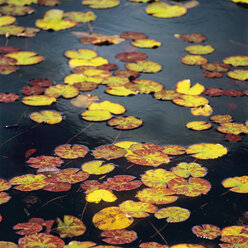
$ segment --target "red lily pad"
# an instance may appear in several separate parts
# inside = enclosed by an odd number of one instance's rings
[[[5,191],[11,188],[12,185],[7,181],[3,179],[0,179],[0,192],[3,191]]]
[[[115,159],[122,157],[126,154],[126,150],[123,148],[113,145],[104,145],[106,146],[101,146],[97,148],[93,151],[93,154],[96,159],[100,159],[103,158],[108,160]]]
[[[137,52],[125,52],[123,53],[117,54],[115,57],[123,62],[135,62],[141,60],[145,60],[147,57],[147,55],[143,53]]]
[[[139,248],[170,248],[166,245],[163,245],[156,242],[146,242],[141,244],[140,244]]]
[[[79,90],[84,92],[87,91],[91,91],[97,88],[98,86],[98,84],[93,82],[83,81],[85,82],[81,82],[75,83],[72,85],[77,88]]]
[[[84,181],[85,180],[89,177],[89,174],[87,172],[83,171],[79,171],[79,169],[69,168],[67,169],[65,169],[57,173],[56,179],[59,181],[64,182],[66,182],[72,184]]]
[[[117,70],[118,68],[119,67],[115,64],[108,63],[108,64],[101,65],[96,67],[98,69],[106,70],[111,71]]]
[[[224,94],[224,90],[223,89],[215,88],[210,88],[206,89],[203,93],[203,94],[208,95],[212,97],[220,96]]]
[[[69,191],[71,188],[71,184],[66,182],[62,182],[58,180],[55,178],[48,178],[47,177],[46,182],[49,184],[44,187],[43,186],[43,190],[53,192],[60,192]]]
[[[25,157],[26,159],[33,155],[37,150],[33,148],[29,149],[25,152]]]
[[[222,248],[235,248],[233,247],[242,248],[246,248],[248,244],[248,238],[243,236],[229,235],[227,236],[222,236],[222,238],[220,240],[223,242],[227,242],[228,244],[225,243],[225,244],[222,243],[218,245]]]
[[[33,157],[31,158],[26,162],[30,164],[29,166],[33,168],[39,168],[45,166],[54,166],[58,167],[64,162],[59,157],[49,156],[40,156],[36,157]]]
[[[112,178],[106,179],[108,180],[104,182],[104,186],[107,188],[118,191],[127,191],[135,189],[141,186],[141,181],[137,180],[133,180],[136,178],[132,176],[128,176],[122,175],[120,176],[116,176]]]
[[[140,119],[133,116],[129,116],[127,117],[117,117],[112,119],[108,121],[108,125],[113,126],[117,129],[123,130],[127,130],[134,129],[140,127],[143,123],[144,122]]]
[[[49,80],[41,78],[36,78],[38,79],[34,79],[30,81],[29,80],[29,84],[32,86],[44,87],[48,87],[53,85],[53,82]]]
[[[85,181],[84,183],[80,185],[82,189],[86,191],[87,192],[93,191],[99,189],[105,189],[107,188],[103,185],[105,184],[100,183],[99,181],[93,180],[87,180],[89,181]]]
[[[35,234],[29,235],[19,239],[18,244],[21,248],[35,248],[39,247],[54,248],[63,248],[65,244],[63,240],[53,235],[52,235],[41,233],[37,234]]]
[[[205,71],[203,75],[205,76],[203,77],[210,78],[222,78],[223,76],[223,74],[217,71]]]
[[[37,86],[30,86],[32,87],[28,86],[24,86],[26,87],[23,87],[21,92],[25,95],[38,95],[44,92],[44,88]]]
[[[123,244],[127,244],[132,242],[137,239],[137,233],[134,231],[130,231],[123,229],[119,230],[115,230],[105,231],[101,233],[101,237],[108,237],[102,240],[109,244],[114,244],[118,245]]]
[[[4,192],[0,192],[0,205],[8,202],[11,198],[12,197],[8,196],[10,195]]]
[[[146,39],[147,37],[147,35],[143,34],[145,33],[131,32],[124,32],[119,36],[122,38],[127,40],[131,40]]]
[[[244,93],[240,90],[237,90],[232,89],[228,90],[225,90],[223,94],[227,96],[236,97],[242,96],[243,94]]]
[[[179,35],[179,38],[185,41],[193,43],[198,43],[203,42],[207,40],[207,37],[202,34],[198,33],[194,33],[190,34],[183,34]]]
[[[212,240],[216,238],[221,235],[221,231],[219,227],[209,224],[202,224],[202,226],[197,225],[192,228],[192,232],[198,237]]]
[[[0,46],[0,52],[1,54],[5,54],[9,53],[16,52],[20,51],[20,49],[16,47],[10,46]]]
[[[21,230],[16,232],[16,233],[20,235],[29,235],[33,234],[38,233],[43,229],[42,225],[38,224],[39,223],[25,222],[27,223],[23,223],[15,224],[17,225],[13,226],[13,230]]]
[[[85,157],[85,156],[88,152],[88,148],[86,146],[80,145],[73,145],[73,146],[69,144],[65,144],[65,145],[58,146],[55,150],[55,154],[62,158],[67,159],[75,159],[81,157]]]
[[[238,135],[231,134],[227,134],[226,136],[225,134],[225,139],[233,143],[235,143],[242,140],[242,136]]]
[[[125,77],[129,79],[129,80],[133,80],[137,78],[138,76],[139,78],[140,73],[135,71],[124,70],[121,70],[114,72],[114,75],[120,77]]]
[[[14,102],[20,98],[20,96],[14,93],[0,93],[0,102],[6,103],[13,102]]]
[[[209,62],[209,63],[201,65],[201,68],[208,71],[215,72],[213,71],[222,72],[226,72],[230,70],[232,66],[227,64],[215,62]]]

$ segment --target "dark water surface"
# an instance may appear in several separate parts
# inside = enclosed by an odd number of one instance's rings
[[[221,62],[225,57],[237,55],[248,55],[248,9],[240,7],[228,0],[209,1],[199,0],[200,5],[189,10],[186,16],[172,19],[158,19],[144,13],[146,4],[136,4],[122,0],[120,6],[110,9],[93,11],[97,16],[97,20],[91,23],[94,32],[110,35],[119,35],[124,31],[144,32],[150,38],[163,42],[159,49],[136,49],[130,46],[130,40],[117,45],[96,47],[99,55],[118,65],[119,69],[124,69],[124,64],[114,57],[118,53],[133,50],[144,52],[148,55],[148,59],[160,63],[164,69],[156,74],[142,74],[139,78],[150,79],[162,83],[166,89],[174,89],[177,81],[188,78],[194,83],[199,82],[207,88],[214,88],[247,90],[247,82],[236,81],[225,76],[220,79],[208,79],[203,76],[203,71],[197,66],[186,66],[180,62],[180,58],[185,55],[184,48],[188,43],[174,37],[175,33],[203,33],[208,39],[204,44],[212,45],[215,49],[215,53],[204,56],[211,62]],[[219,143],[227,147],[229,151],[227,155],[215,160],[198,160],[199,163],[208,168],[208,173],[205,178],[211,183],[212,189],[208,194],[197,198],[181,197],[173,206],[180,206],[191,210],[191,217],[185,222],[168,224],[161,232],[169,245],[185,242],[202,244],[208,247],[218,247],[218,240],[208,241],[197,238],[191,231],[192,226],[199,224],[215,224],[221,228],[241,223],[248,224],[248,220],[241,217],[247,209],[247,194],[230,193],[224,194],[227,190],[220,184],[224,178],[247,175],[248,155],[247,136],[243,136],[243,141],[236,143],[225,141],[224,134],[216,132],[216,126],[206,131],[191,131],[184,126],[187,122],[195,120],[207,120],[207,117],[197,117],[192,115],[189,108],[180,107],[169,101],[158,101],[150,95],[139,95],[128,97],[111,96],[104,93],[105,87],[101,86],[89,93],[99,96],[102,100],[108,100],[124,105],[128,111],[124,115],[134,115],[145,121],[142,127],[134,130],[121,132],[118,141],[128,141],[149,142],[161,145],[174,144],[186,146],[197,143]],[[48,107],[28,107],[20,102],[0,104],[0,126],[15,124],[24,111],[24,116],[17,128],[0,128],[0,143],[24,131],[28,131],[0,147],[0,177],[8,180],[16,176],[36,172],[25,163],[25,151],[31,148],[37,148],[37,155],[53,155],[56,146],[63,144],[89,124],[80,118],[80,113],[86,109],[73,106],[70,101],[59,98],[56,103]],[[71,32],[89,32],[88,24],[79,24],[77,27],[63,31],[55,32],[42,31],[35,37],[28,39],[28,49],[42,55],[45,59],[42,63],[32,66],[21,66],[17,72],[7,76],[0,75],[0,92],[13,92],[21,94],[21,89],[33,78],[47,78],[59,84],[71,71],[63,54],[66,50],[82,48],[94,49],[92,45],[82,44]],[[55,193],[42,191],[27,193],[14,190],[9,191],[12,198],[8,203],[0,206],[0,212],[4,218],[0,225],[0,240],[17,242],[20,237],[12,231],[12,226],[20,222],[24,222],[33,217],[40,217],[46,219],[54,219],[67,214],[79,217],[85,205],[85,194],[77,192],[79,183],[68,192]],[[248,110],[247,97],[209,97],[210,103],[214,110],[213,114],[231,114],[236,122],[241,123],[248,119]],[[91,150],[100,145],[112,144],[119,132],[103,123],[96,123],[72,141],[72,143],[85,145]],[[117,193],[118,200],[113,203],[88,204],[83,220],[87,227],[86,234],[73,240],[88,240],[101,244],[105,244],[100,237],[100,231],[93,226],[91,219],[95,213],[107,206],[116,206],[128,199],[134,200],[136,190]],[[166,220],[158,220],[152,216],[144,219],[135,219],[134,224],[128,228],[137,232],[139,238],[133,243],[122,247],[138,247],[139,243],[153,241],[164,243],[160,236],[156,235],[151,223],[159,229],[166,224]],[[35,124],[29,117],[30,113],[44,109],[53,109],[63,113],[65,119],[58,125],[43,125],[30,129]],[[17,18],[17,24],[34,27],[34,21],[50,8],[35,6],[37,12],[32,15]],[[90,10],[78,0],[63,1],[57,8],[67,11],[86,11]],[[194,158],[187,156],[178,156],[171,159],[170,163],[162,168],[170,169],[180,162],[193,162]],[[138,177],[151,167],[135,166],[124,173]],[[107,176],[111,177],[131,164],[124,159],[112,161],[119,167]],[[26,39],[10,37],[9,45],[18,47],[25,51]],[[81,164],[92,159],[92,155],[88,154],[85,158],[74,161],[67,167],[80,168]],[[28,197],[37,196],[39,200],[34,204],[28,204],[23,200]],[[49,200],[62,195],[67,196],[43,207],[41,206]],[[5,45],[5,37],[0,37],[0,44]],[[237,106],[236,110],[229,106]],[[67,244],[71,239],[65,239]]]

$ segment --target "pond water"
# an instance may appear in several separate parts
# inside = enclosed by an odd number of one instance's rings
[[[219,143],[228,148],[228,154],[216,160],[198,160],[199,163],[208,169],[208,174],[203,178],[210,182],[212,187],[209,193],[196,198],[180,196],[176,203],[167,206],[178,206],[189,209],[192,215],[186,222],[166,224],[166,219],[158,220],[152,215],[147,218],[136,219],[128,229],[136,231],[139,239],[122,247],[138,247],[140,243],[153,241],[163,244],[163,240],[156,232],[153,225],[159,230],[169,245],[181,243],[190,243],[201,244],[207,247],[218,247],[219,239],[211,241],[198,238],[190,231],[194,225],[205,224],[213,224],[222,228],[226,226],[248,224],[248,220],[243,216],[247,209],[247,194],[231,193],[220,184],[225,178],[247,175],[247,167],[248,141],[247,136],[242,136],[243,140],[234,144],[224,139],[224,134],[216,131],[216,125],[205,131],[191,131],[184,126],[187,122],[195,120],[208,120],[208,117],[193,116],[188,108],[178,106],[169,101],[158,101],[152,95],[140,94],[135,96],[123,97],[112,96],[104,93],[106,87],[102,85],[90,93],[106,100],[122,104],[127,110],[125,114],[140,117],[144,123],[142,127],[133,130],[120,132],[103,122],[94,124],[72,140],[71,144],[82,144],[92,150],[101,145],[111,144],[119,136],[117,141],[128,141],[147,142],[163,145],[172,144],[186,146],[199,143]],[[154,18],[145,13],[146,4],[139,4],[121,0],[121,4],[115,8],[103,10],[92,10],[97,16],[97,20],[91,23],[94,32],[109,35],[119,35],[124,31],[142,32],[152,39],[162,42],[162,46],[156,49],[140,49],[132,47],[129,40],[116,45],[94,47],[99,55],[123,69],[125,64],[114,57],[117,53],[129,51],[139,51],[148,54],[148,59],[159,63],[164,67],[161,72],[154,74],[142,74],[139,78],[150,79],[163,84],[165,89],[173,89],[179,80],[190,79],[192,83],[200,83],[207,88],[235,89],[243,91],[247,89],[247,82],[234,80],[224,76],[219,79],[208,79],[203,76],[203,70],[198,66],[187,66],[180,62],[181,57],[187,54],[183,48],[190,44],[174,37],[174,34],[191,33],[201,33],[207,36],[207,41],[202,44],[212,45],[215,49],[214,53],[205,56],[210,62],[220,62],[226,57],[238,55],[248,55],[248,34],[247,30],[248,18],[248,9],[237,5],[228,0],[210,1],[199,0],[199,5],[188,10],[187,14],[179,18],[167,19]],[[28,107],[19,101],[0,105],[0,137],[1,143],[18,134],[23,133],[0,147],[0,178],[9,180],[16,176],[36,172],[31,167],[27,166],[24,154],[30,148],[38,149],[34,156],[53,155],[56,147],[67,142],[71,137],[90,124],[79,117],[85,109],[73,106],[69,100],[60,98],[56,103],[48,107]],[[71,73],[67,58],[62,55],[67,50],[82,48],[94,49],[93,45],[82,44],[72,32],[89,32],[88,24],[80,24],[72,29],[55,32],[42,31],[35,37],[26,39],[10,37],[8,45],[37,52],[45,58],[42,63],[32,66],[23,66],[16,72],[7,76],[0,75],[0,92],[14,92],[21,95],[21,89],[33,78],[46,78],[58,84],[63,83],[64,77]],[[78,192],[79,184],[75,184],[70,191],[57,193],[43,191],[23,192],[12,189],[8,191],[12,198],[9,202],[0,206],[0,212],[4,218],[0,225],[0,240],[17,242],[20,237],[11,229],[15,224],[28,221],[32,216],[47,219],[55,219],[64,215],[80,216],[86,203],[84,192]],[[71,239],[64,239],[66,244],[71,240],[83,241],[88,240],[101,244],[105,244],[100,236],[101,231],[92,225],[92,217],[95,213],[108,206],[116,206],[128,199],[135,200],[136,190],[124,192],[114,192],[119,199],[113,203],[88,204],[83,217],[87,230],[84,235]],[[208,98],[215,114],[230,114],[236,122],[241,123],[248,119],[248,111],[247,96],[237,97],[222,96]],[[31,129],[35,124],[28,116],[33,112],[50,108],[64,114],[64,119],[61,123],[54,125],[41,124]],[[151,167],[135,166],[125,170],[131,163],[123,158],[112,161],[118,168],[106,176],[111,177],[122,173],[139,177],[148,169],[155,169]],[[35,20],[43,15],[49,8],[35,5],[36,12],[31,15],[17,18],[17,24],[34,27]],[[87,11],[92,9],[82,5],[80,0],[64,1],[56,7],[65,11]],[[169,170],[180,162],[193,162],[194,158],[186,155],[172,157],[170,163],[160,167]],[[62,168],[80,168],[81,164],[94,158],[89,153],[85,158],[77,159]],[[3,127],[17,123],[19,118],[22,118],[18,126],[10,128]],[[59,196],[63,197],[48,204],[46,202]],[[7,39],[0,37],[0,44],[4,45]],[[90,180],[99,178],[91,175]]]

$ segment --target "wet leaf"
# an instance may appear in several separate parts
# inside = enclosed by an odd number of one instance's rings
[[[233,121],[232,116],[228,115],[212,115],[209,119],[214,122],[217,123],[228,123]]]
[[[238,193],[248,193],[248,176],[240,176],[242,177],[238,177],[228,178],[223,181],[222,184],[225,188],[229,188],[230,191]]]
[[[238,135],[242,133],[248,133],[248,127],[245,125],[238,123],[221,123],[220,122],[221,126],[218,126],[217,129],[219,132],[230,134]]]
[[[93,156],[97,159],[99,159],[103,158],[107,160],[116,159],[122,157],[126,154],[126,150],[123,148],[119,147],[115,145],[106,145],[104,146],[100,146],[96,148],[93,152]]]
[[[140,73],[138,72],[127,70],[121,70],[114,72],[114,74],[115,76],[128,78],[129,80],[133,80],[137,78],[138,76],[139,78]]]
[[[97,122],[100,121],[104,121],[108,120],[112,118],[112,116],[110,112],[106,110],[86,110],[88,111],[84,111],[81,115],[81,117],[85,120],[89,121],[93,121]]]
[[[122,32],[121,36],[120,37],[127,40],[136,40],[143,39],[147,39],[147,35],[143,34],[145,33],[131,32]]]
[[[152,80],[142,79],[137,79],[132,82],[134,83],[136,87],[138,87],[140,93],[149,94],[153,92],[157,92],[162,90],[163,89],[163,85],[157,82]]]
[[[25,95],[29,96],[30,95],[38,95],[44,92],[45,90],[44,88],[37,86],[26,86],[24,87],[23,87],[21,92]]]
[[[139,248],[168,248],[168,246],[166,245],[162,245],[156,242],[146,242],[141,244],[140,243]]]
[[[204,97],[196,95],[181,95],[177,98],[174,98],[172,99],[173,103],[174,103],[181,106],[190,107],[198,107],[202,105],[205,105],[209,103],[208,99],[207,99]]]
[[[133,180],[136,178],[132,176],[122,175],[119,176],[119,175],[112,178],[108,178],[107,181],[104,182],[104,186],[107,188],[117,191],[127,191],[135,189],[141,186],[141,182],[138,180]]]
[[[56,229],[56,232],[58,232],[61,238],[69,238],[77,236],[80,236],[84,234],[86,230],[86,226],[84,224],[81,220],[74,216],[68,215],[64,215],[64,217],[63,221],[59,218],[56,219],[56,221],[58,225]]]
[[[0,192],[3,191],[5,191],[11,188],[12,185],[7,181],[3,179],[0,179]]]
[[[50,184],[45,180],[46,178],[46,176],[42,175],[25,174],[25,175],[15,177],[9,181],[13,185],[18,185],[14,187],[14,188],[21,191],[32,191],[41,189],[47,185]]]
[[[81,157],[85,157],[85,156],[88,152],[88,148],[86,146],[74,144],[75,145],[66,144],[58,146],[55,150],[55,154],[62,158],[67,159],[75,159]]]
[[[230,56],[232,57],[228,57],[223,60],[224,65],[225,64],[229,64],[233,66],[248,66],[248,56]]]
[[[77,241],[72,241],[67,245],[63,247],[66,248],[90,248],[94,246],[95,248],[96,243],[89,241],[85,241],[81,242]]]
[[[180,222],[187,220],[190,216],[190,211],[187,209],[179,207],[166,207],[168,208],[163,208],[159,210],[155,213],[155,217],[158,219],[168,218],[165,220],[169,223],[173,223]]]
[[[248,80],[248,70],[233,70],[235,71],[231,71],[227,72],[227,76],[233,79],[240,80]]]
[[[162,91],[155,92],[154,97],[159,100],[171,100],[175,98],[178,98],[181,94],[173,90],[160,90]]]
[[[98,228],[105,231],[106,230],[114,230],[127,228],[129,226],[133,223],[133,218],[131,217],[127,217],[124,213],[120,211],[118,207],[108,207],[101,210],[94,215],[92,220],[94,225]]]
[[[20,247],[15,244],[16,243],[4,241],[0,241],[0,247],[3,248],[18,248]]]
[[[207,63],[208,61],[207,59],[199,55],[187,55],[183,57],[182,56],[181,61],[182,63],[188,65],[203,65]]]
[[[34,95],[32,96],[27,96],[22,99],[22,102],[27,105],[34,106],[45,106],[50,105],[54,102],[56,102],[56,98],[47,96],[45,95]]]
[[[168,155],[181,155],[185,153],[186,151],[185,147],[177,145],[166,145],[165,147],[164,145],[164,150],[162,151]]]
[[[192,162],[193,163],[182,162],[177,165],[177,166],[172,168],[173,173],[174,173],[179,176],[184,178],[188,178],[189,176],[196,177],[203,177],[207,174],[207,170],[206,168],[201,166],[200,164]]]
[[[64,80],[65,83],[72,85],[76,83],[93,82],[99,84],[103,81],[103,78],[97,77],[88,77],[80,74],[74,73],[76,74],[71,74],[65,77]]]
[[[43,61],[43,56],[37,56],[37,53],[33,52],[25,51],[18,51],[20,52],[9,53],[5,55],[5,56],[16,59],[18,61],[14,64],[17,65],[31,65],[39,63]]]
[[[212,97],[214,97],[223,95],[224,91],[223,89],[215,88],[210,88],[206,89],[203,93],[203,94],[208,95]]]
[[[64,54],[67,58],[74,59],[78,59],[89,60],[97,57],[98,54],[94,50],[81,48],[82,49],[74,50],[67,50]]]
[[[162,66],[161,65],[157,63],[152,61],[140,60],[141,61],[136,61],[136,63],[129,63],[125,66],[127,70],[135,71],[139,72],[148,73],[156,73],[162,70]]]
[[[133,46],[141,48],[156,48],[161,46],[161,42],[155,41],[157,40],[149,39],[138,39],[137,41],[137,39],[133,41],[132,44]]]
[[[154,213],[157,211],[157,207],[151,204],[143,202],[135,202],[131,200],[128,200],[123,202],[119,205],[119,209],[123,212],[130,216],[137,218],[141,218],[148,217],[149,215],[149,213]]]
[[[135,142],[137,143],[134,142],[130,147],[131,152],[132,151],[141,150],[156,150],[160,151],[163,150],[163,147],[159,145],[151,143],[139,143]]]
[[[49,124],[56,124],[61,122],[63,118],[61,114],[55,111],[45,110],[40,112],[35,112],[31,113],[30,118],[31,119],[36,122],[39,123],[44,123],[42,122]]]
[[[45,233],[38,233],[40,234],[35,234],[29,235],[19,239],[18,244],[21,248],[34,248],[38,247],[55,248],[63,248],[65,244],[64,241],[57,237],[53,235],[43,234]]]
[[[223,94],[224,95],[234,97],[242,96],[244,93],[240,90],[235,90],[229,89],[231,90],[225,90]]]
[[[89,174],[87,172],[83,171],[79,171],[79,169],[69,168],[67,169],[65,169],[58,172],[56,176],[56,179],[61,182],[66,182],[72,184],[73,184],[84,181],[85,180],[89,177]]]
[[[179,17],[186,14],[187,13],[187,9],[181,6],[177,5],[170,5],[160,1],[149,4],[146,8],[146,13],[149,14],[150,14],[155,17],[162,18],[172,18]]]
[[[187,128],[194,130],[200,131],[209,129],[213,126],[211,124],[205,121],[190,121],[192,122],[188,122],[186,125]]]
[[[84,81],[85,82],[81,82],[75,83],[72,85],[77,88],[79,91],[83,91],[83,92],[87,91],[91,91],[97,88],[98,86],[98,84],[97,83]],[[76,99],[75,99],[71,101],[73,105],[78,106],[74,104]],[[83,96],[78,96],[78,98],[77,96],[78,100],[82,97],[85,97]],[[85,105],[84,105],[80,107],[85,107]],[[88,107],[87,105],[86,107]]]
[[[94,180],[88,180],[86,181],[82,184],[80,185],[82,189],[88,193],[89,192],[100,189],[106,189],[106,188],[103,184],[98,181]]]
[[[63,14],[63,18],[64,16],[65,20],[68,20],[73,22],[82,23],[86,23],[96,20],[97,16],[91,11],[85,12],[79,12],[73,11],[71,12],[67,12]]]
[[[173,196],[174,192],[174,191],[171,190],[166,188],[145,188],[137,193],[136,196],[139,200],[146,203],[155,204],[168,204],[176,201],[178,198],[177,196]]]
[[[8,202],[11,198],[12,197],[8,196],[10,195],[4,192],[0,192],[0,205]]]
[[[81,66],[93,66],[95,67],[100,66],[106,64],[108,64],[108,60],[102,57],[96,57],[92,59],[70,59],[68,65],[72,68],[80,67]],[[87,80],[81,80],[83,81],[87,81]],[[91,80],[88,80],[88,82],[89,81]]]
[[[208,45],[190,45],[192,46],[188,46],[183,49],[191,54],[196,55],[204,55],[209,54],[214,52],[214,48],[212,46]]]
[[[38,169],[36,168],[38,168],[46,166],[52,166],[59,167],[63,162],[59,157],[49,156],[39,156],[37,157],[31,157],[27,162],[27,164],[28,162],[30,167]]]
[[[45,13],[42,19],[37,19],[35,23],[36,26],[41,29],[46,30],[52,30],[57,31],[71,28],[77,25],[78,23],[76,22],[63,19],[63,11],[58,9],[52,9],[45,12]]]
[[[13,226],[13,230],[20,230],[16,232],[17,234],[22,235],[29,235],[33,234],[38,233],[43,229],[42,225],[38,224],[39,223],[25,222],[27,223],[23,223],[15,224],[17,225]]]
[[[47,178],[46,180],[49,184],[43,188],[43,190],[53,192],[58,192],[69,191],[71,188],[71,184],[64,182],[59,181],[55,178]]]
[[[206,71],[203,73],[204,77],[209,78],[222,78],[223,76],[223,74],[217,71]]]
[[[91,161],[83,164],[82,166],[82,170],[90,174],[99,175],[105,174],[110,172],[114,170],[115,169],[115,165],[111,163],[103,165],[104,161],[98,161],[94,160],[96,161]]]
[[[198,83],[194,84],[191,88],[191,83],[189,79],[187,79],[177,82],[176,87],[176,89],[175,89],[177,93],[191,95],[199,95],[205,90],[204,86]]]
[[[107,93],[111,95],[120,96],[122,96],[135,95],[139,93],[138,91],[131,90],[127,88],[124,86],[110,86],[112,87],[108,87],[105,91]]]
[[[53,82],[47,79],[39,78],[35,79],[34,79],[30,81],[29,80],[29,84],[32,86],[44,87],[48,87],[54,84],[53,83]]]
[[[143,53],[137,52],[125,52],[123,53],[117,54],[115,57],[121,61],[124,62],[134,62],[143,60],[147,59],[147,55]]]
[[[125,107],[120,104],[109,102],[111,101],[104,101],[100,103],[93,103],[87,108],[91,111],[100,110],[105,110],[116,115],[122,114],[126,111]]]
[[[66,85],[58,84],[54,86],[50,86],[50,87],[46,89],[45,94],[46,95],[52,97],[59,98],[57,97],[63,96],[65,98],[71,98],[75,97],[79,94],[79,90],[75,87],[72,85]]]
[[[59,4],[61,2],[58,0],[38,0],[37,3],[41,5],[53,7]]]
[[[200,226],[198,225],[193,227],[192,230],[193,233],[198,237],[212,240],[216,238],[221,235],[221,231],[219,227],[209,224],[203,224]]]
[[[198,159],[215,159],[224,155],[227,154],[227,148],[223,146],[220,144],[202,143],[198,144],[196,144],[189,146],[186,150],[187,154],[191,154],[192,157],[194,157]]]
[[[110,190],[106,189],[97,189],[93,190],[89,191],[91,192],[87,192],[86,197],[86,201],[91,203],[93,202],[98,204],[102,200],[106,202],[113,202],[117,200],[117,198]]]
[[[178,35],[178,39],[179,38],[185,41],[194,43],[198,43],[203,42],[207,40],[207,37],[202,34],[198,33],[193,33],[191,34],[184,34]]]
[[[101,233],[101,237],[107,237],[103,239],[103,241],[109,244],[126,244],[131,243],[138,238],[137,235],[138,234],[134,231],[130,231],[122,229],[120,230],[115,230],[105,231]]]
[[[178,177],[177,175],[170,171],[167,171],[163,169],[158,169],[154,170],[149,170],[145,172],[146,173],[142,175],[141,180],[146,186],[153,188],[166,188],[169,181],[173,179]]]
[[[202,65],[201,66],[202,69],[209,71],[225,72],[229,71],[231,68],[231,66],[227,64],[214,62],[209,62],[209,63]]]
[[[112,119],[108,121],[108,125],[113,126],[117,129],[123,130],[127,130],[134,129],[140,127],[143,123],[144,122],[140,119],[133,116],[128,116],[126,117],[117,117]]]
[[[20,96],[14,93],[2,93],[1,91],[0,96],[0,102],[6,103],[13,102],[14,102],[20,98]]]
[[[101,9],[112,8],[117,6],[121,3],[120,2],[119,0],[83,0],[82,3],[84,5],[89,5],[90,8]]]
[[[234,143],[242,140],[242,136],[238,135],[229,134],[225,135],[225,139],[229,141]]]
[[[23,16],[34,13],[35,11],[35,9],[29,6],[20,6],[10,5],[0,6],[0,11],[2,14],[14,16]]]

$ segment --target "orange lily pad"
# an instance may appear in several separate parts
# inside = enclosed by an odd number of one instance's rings
[[[67,168],[69,169],[65,169],[58,172],[55,178],[59,181],[68,183],[73,184],[84,181],[85,180],[89,177],[89,174],[87,172],[83,171],[79,171],[79,169],[73,168]]]
[[[88,152],[88,148],[86,146],[80,145],[75,144],[75,145],[66,144],[58,146],[55,150],[55,154],[62,158],[67,159],[75,159],[81,157],[85,157],[85,156]]]
[[[229,71],[231,68],[231,66],[227,64],[214,62],[209,62],[209,63],[202,65],[201,66],[202,69],[209,71],[225,72]]]
[[[8,202],[11,198],[12,197],[8,196],[10,195],[4,192],[0,192],[0,205]]]
[[[117,129],[123,130],[127,130],[134,129],[140,127],[143,123],[144,122],[140,119],[133,116],[128,116],[126,117],[117,117],[112,119],[108,121],[108,125],[113,126]]]
[[[198,237],[207,239],[212,240],[216,238],[221,235],[221,231],[219,227],[209,224],[202,224],[201,226],[199,225],[195,226],[192,228],[192,232]]]

